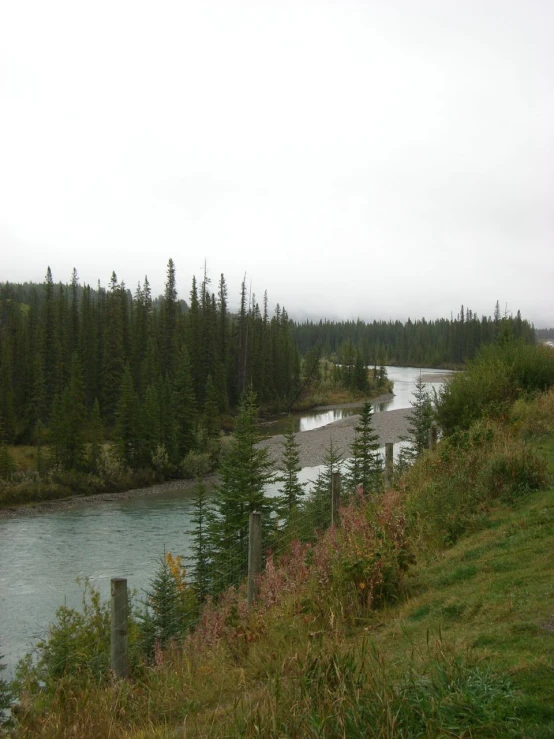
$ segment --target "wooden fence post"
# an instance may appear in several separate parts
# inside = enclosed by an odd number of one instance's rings
[[[437,442],[438,434],[438,430],[436,424],[432,423],[429,429],[429,448],[431,451],[435,449]]]
[[[248,562],[248,577],[247,600],[248,606],[251,606],[257,595],[257,579],[261,572],[262,566],[262,542],[261,513],[254,512],[249,515],[249,539]]]
[[[331,497],[331,525],[339,526],[339,515],[340,497],[341,479],[340,472],[332,472]]]
[[[111,667],[117,678],[126,678],[128,669],[128,613],[127,580],[124,578],[111,578]]]
[[[393,477],[394,455],[394,444],[388,441],[385,445],[385,462],[384,479],[385,489],[391,486]]]

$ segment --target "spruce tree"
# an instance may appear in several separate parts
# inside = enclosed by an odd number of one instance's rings
[[[174,401],[176,425],[176,433],[177,453],[180,461],[194,448],[197,420],[197,409],[189,356],[187,348],[183,343],[180,351],[174,385]]]
[[[282,484],[279,495],[276,499],[278,516],[286,523],[305,495],[305,484],[299,482],[298,475],[302,468],[300,461],[300,448],[295,436],[293,423],[291,418],[288,430],[284,438],[282,459],[280,472],[276,478],[278,482]]]
[[[89,469],[93,472],[97,472],[102,451],[103,429],[98,399],[95,399],[91,415],[90,422],[89,440],[90,442],[88,460]]]
[[[189,531],[192,541],[192,582],[199,602],[203,602],[210,590],[210,561],[208,533],[209,512],[205,486],[202,478],[198,478],[193,499],[193,513],[190,520],[195,528]]]
[[[377,491],[382,488],[383,461],[379,449],[379,438],[372,425],[372,404],[367,402],[363,405],[358,424],[355,428],[355,437],[350,450],[351,456],[347,463],[347,469],[345,477],[346,488],[352,493],[361,485],[364,494]]]
[[[208,375],[206,383],[204,406],[202,417],[202,428],[207,439],[214,438],[218,438],[220,429],[218,401],[218,395],[211,375]]]
[[[74,353],[72,359],[70,380],[68,385],[60,395],[56,395],[53,402],[50,426],[50,435],[51,447],[55,462],[66,470],[79,470],[85,466],[85,451],[84,428],[87,415],[85,405],[83,374],[78,354]]]
[[[247,572],[249,515],[252,511],[261,513],[264,537],[271,527],[271,515],[275,503],[264,494],[265,487],[273,478],[267,449],[258,447],[259,436],[257,424],[258,411],[255,393],[250,389],[243,399],[236,422],[235,433],[220,468],[220,481],[214,491],[212,517],[208,540],[218,578],[211,585],[216,593],[233,583],[238,583]]]
[[[120,394],[115,413],[114,439],[119,458],[130,468],[134,468],[138,448],[140,443],[138,417],[138,407],[130,365],[126,365],[120,388]]]
[[[433,421],[433,408],[431,399],[420,374],[415,384],[415,389],[412,394],[412,400],[410,401],[412,409],[408,425],[408,435],[402,438],[403,444],[400,454],[399,463],[399,467],[402,468],[412,463],[428,448],[429,442],[429,431]]]
[[[319,474],[317,479],[314,485],[309,499],[305,505],[306,513],[311,522],[312,527],[324,529],[330,526],[332,517],[331,513],[332,501],[332,487],[333,473],[340,472],[343,465],[343,459],[342,454],[336,446],[331,438],[324,457],[323,469]]]

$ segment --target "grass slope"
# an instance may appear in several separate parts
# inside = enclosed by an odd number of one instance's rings
[[[529,446],[548,461],[549,489],[522,494],[504,502],[498,497],[485,502],[473,520],[464,509],[465,530],[451,546],[418,547],[416,564],[411,566],[396,595],[373,609],[355,607],[361,597],[358,573],[348,587],[324,577],[307,580],[300,590],[286,589],[279,578],[279,596],[271,604],[246,612],[235,598],[208,615],[199,636],[166,653],[133,680],[99,686],[70,677],[58,681],[51,695],[23,695],[20,714],[22,736],[157,739],[164,737],[391,737],[525,737],[541,739],[554,736],[554,487],[554,442],[551,392],[542,432]],[[537,411],[520,408],[514,422],[518,428],[536,427]],[[438,454],[423,461],[429,469],[446,459]],[[334,552],[339,566],[347,554],[338,545]],[[348,567],[357,574],[358,561],[347,560]],[[310,571],[317,571],[317,546]],[[350,557],[358,539],[353,537],[348,552]],[[452,458],[449,469],[462,474]]]

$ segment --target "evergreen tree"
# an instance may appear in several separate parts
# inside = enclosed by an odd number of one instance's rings
[[[106,298],[105,306],[104,353],[104,363],[102,380],[103,398],[102,413],[108,425],[112,425],[115,419],[115,410],[121,393],[123,377],[125,366],[124,341],[124,324],[123,307],[124,287],[118,283],[116,272],[112,272],[109,289]]]
[[[355,437],[351,447],[351,456],[347,463],[347,469],[345,479],[347,489],[352,493],[360,485],[364,494],[377,491],[382,488],[383,462],[379,449],[379,438],[372,425],[372,403],[366,402],[363,406],[358,424],[355,428]]]
[[[208,529],[209,513],[205,486],[202,478],[198,478],[193,499],[193,513],[190,520],[194,527],[189,533],[192,540],[192,556],[193,570],[192,581],[199,602],[203,602],[210,590],[210,559],[208,541]]]
[[[174,386],[174,401],[176,424],[176,438],[178,459],[182,461],[189,451],[194,448],[197,419],[197,411],[189,354],[184,343],[180,351]]]
[[[71,374],[69,383],[60,396],[56,395],[53,402],[50,426],[50,438],[54,459],[64,470],[78,470],[83,468],[85,460],[84,426],[87,415],[85,406],[83,373],[78,355],[74,352],[71,365]]]
[[[273,478],[267,449],[258,447],[257,407],[255,394],[250,388],[241,404],[235,427],[235,433],[220,468],[220,481],[214,490],[212,519],[208,539],[210,551],[218,577],[211,587],[218,593],[229,585],[240,581],[247,571],[249,514],[253,512],[261,512],[264,537],[271,526],[270,518],[274,502],[264,494],[265,487]]]
[[[138,418],[138,407],[130,365],[126,365],[121,383],[120,394],[115,413],[114,439],[119,458],[130,468],[134,467],[140,442]]]
[[[16,465],[6,444],[0,439],[0,479],[9,479],[12,473],[16,471]]]
[[[307,516],[312,522],[314,528],[326,529],[331,525],[332,487],[333,473],[340,472],[343,464],[343,459],[342,454],[330,437],[329,447],[327,447],[324,458],[323,469],[319,474],[317,479],[312,489],[311,495],[305,506]]]
[[[204,407],[202,418],[202,427],[207,439],[212,438],[217,438],[219,435],[220,425],[219,420],[218,397],[211,375],[208,375],[206,385]]]
[[[160,558],[158,569],[146,594],[146,609],[142,615],[141,629],[143,640],[147,652],[151,657],[157,644],[162,648],[166,647],[170,642],[182,637],[190,626],[194,618],[196,610],[194,597],[190,589],[186,587],[180,557],[174,558],[168,553]]]
[[[276,480],[282,484],[279,495],[276,499],[278,516],[286,522],[294,510],[302,500],[305,494],[305,484],[299,482],[298,475],[302,468],[300,461],[300,448],[295,436],[293,423],[291,418],[289,428],[284,438],[282,460],[280,472]]]
[[[432,401],[420,374],[415,384],[415,389],[412,394],[413,399],[411,401],[412,411],[409,418],[408,429],[408,436],[402,438],[403,444],[400,454],[399,461],[399,466],[401,469],[410,464],[423,454],[424,450],[428,448],[429,444],[429,431],[433,421],[433,412]]]
[[[366,394],[369,390],[369,384],[367,370],[364,364],[360,351],[358,350],[356,354],[352,380],[355,390]]]
[[[13,375],[12,350],[9,342],[5,339],[0,347],[1,354],[0,365],[0,427],[2,431],[2,438],[6,443],[10,444],[14,442],[16,433],[16,426],[17,420],[15,402],[15,395],[13,387]]]
[[[90,442],[88,459],[89,461],[89,467],[92,472],[97,472],[102,450],[103,432],[103,428],[98,399],[95,399],[91,415],[89,438]]]
[[[141,421],[141,435],[137,463],[142,467],[147,467],[151,465],[152,457],[158,446],[162,443],[161,412],[159,392],[159,387],[150,384],[146,390],[140,409]]]
[[[177,329],[179,312],[179,307],[177,298],[176,277],[175,265],[171,257],[168,262],[166,280],[161,315],[162,345],[162,370],[165,375],[172,379],[177,359],[178,349],[178,333]]]

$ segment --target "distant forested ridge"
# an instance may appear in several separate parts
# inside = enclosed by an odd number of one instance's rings
[[[536,337],[538,341],[550,341],[554,340],[554,328],[545,328],[543,329],[536,329]]]
[[[147,277],[132,293],[113,272],[107,287],[81,285],[75,269],[68,284],[55,283],[49,267],[43,284],[0,284],[0,441],[7,443],[33,443],[45,431],[48,443],[61,450],[60,464],[67,468],[86,467],[80,441],[72,459],[71,434],[84,435],[88,445],[107,436],[118,441],[124,459],[132,468],[147,462],[160,444],[171,458],[178,462],[197,442],[198,429],[208,436],[219,433],[219,418],[236,407],[246,388],[251,385],[262,404],[276,403],[293,395],[300,372],[300,361],[286,309],[278,307],[269,317],[266,294],[260,307],[254,295],[249,295],[244,281],[241,287],[239,313],[232,315],[228,308],[228,289],[223,273],[215,287],[205,273],[199,283],[193,277],[188,301],[178,300],[175,264],[169,259],[164,295],[154,300]]]
[[[338,360],[344,355],[360,352],[365,365],[404,365],[437,367],[461,365],[474,357],[480,345],[494,342],[501,333],[505,332],[528,343],[534,343],[535,333],[533,326],[521,317],[519,310],[515,316],[501,316],[498,302],[492,317],[479,316],[470,309],[463,306],[455,318],[430,321],[423,319],[403,323],[399,321],[327,321],[294,323],[294,334],[299,350],[303,356],[316,346],[320,346],[323,356],[336,356]]]

